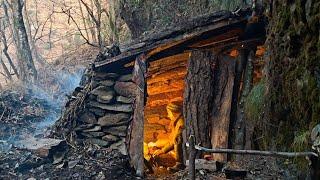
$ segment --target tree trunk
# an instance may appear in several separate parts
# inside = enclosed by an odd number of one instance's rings
[[[10,65],[18,79],[20,79],[20,76],[17,69],[12,60],[8,52],[8,44],[7,39],[5,33],[5,29],[9,27],[10,22],[8,10],[7,5],[4,0],[3,2],[2,0],[2,6],[4,11],[5,17],[4,15],[4,20],[2,20],[1,25],[1,40],[3,44],[3,52],[5,55]],[[16,41],[16,37],[12,27],[10,30],[14,40],[15,43]]]
[[[14,22],[14,27],[15,31],[17,34],[17,38],[18,42],[15,44],[18,44],[17,50],[18,56],[22,59],[18,59],[20,68],[20,76],[22,81],[27,82],[34,81],[37,77],[37,73],[32,57],[32,53],[30,48],[27,34],[24,22],[23,13],[23,4],[24,3],[19,0],[16,0],[12,1],[13,14]]]
[[[183,136],[184,142],[186,142],[190,135],[195,135],[195,144],[200,144],[201,146],[211,148],[210,137],[210,118],[213,100],[214,76],[213,70],[215,61],[216,61],[215,56],[212,52],[200,51],[196,50],[191,52],[191,55],[189,59],[188,64],[187,74],[185,80],[185,86],[183,108],[184,117],[186,126],[186,130]],[[185,151],[184,153],[184,157],[188,157]],[[200,151],[197,155],[197,157],[201,156]]]
[[[235,73],[235,61],[228,56],[224,56],[220,55],[218,59],[217,67],[215,73],[215,87],[214,96],[213,111],[211,123],[212,128],[211,129],[211,143],[213,148],[228,148],[229,130],[230,120],[231,106],[233,89]],[[227,154],[213,154],[213,159],[219,161],[227,161]]]
[[[130,2],[123,0],[119,0],[120,6],[120,14],[121,18],[125,21],[131,32],[133,40],[134,39],[138,37],[144,32],[148,29],[151,23],[151,15],[152,17],[151,9],[152,8],[148,7],[147,1],[144,0],[136,2]]]
[[[3,61],[1,54],[0,57],[0,62],[2,66],[6,76],[6,78],[10,80],[11,82],[12,80],[12,78],[10,72],[7,67]]]

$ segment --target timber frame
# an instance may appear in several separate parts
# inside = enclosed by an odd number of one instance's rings
[[[213,94],[215,90],[213,86],[225,86],[221,83],[229,82],[228,87],[233,87],[234,73],[229,67],[236,67],[235,63],[229,56],[231,50],[255,49],[258,45],[262,45],[265,40],[265,23],[263,17],[259,17],[257,22],[252,23],[248,23],[252,13],[252,9],[243,9],[237,13],[227,11],[221,11],[192,19],[184,24],[149,33],[149,34],[127,45],[121,47],[122,54],[95,63],[95,67],[102,71],[106,71],[117,68],[128,68],[133,70],[133,82],[137,85],[135,99],[133,107],[134,108],[133,117],[128,132],[128,136],[126,142],[131,164],[134,168],[138,176],[144,176],[143,141],[144,108],[147,100],[147,90],[146,75],[149,63],[163,58],[187,52],[189,53],[188,72],[185,82],[186,86],[185,90],[183,107],[186,124],[186,128],[183,134],[184,143],[190,135],[195,136],[195,143],[203,146],[209,148],[215,143],[222,143],[224,148],[228,148],[229,125],[233,91],[220,92],[220,96],[228,99],[222,104],[213,98]],[[200,82],[207,88],[193,90],[190,86],[197,84],[199,79],[191,79],[194,78],[205,78]],[[221,140],[221,137],[214,137],[218,133],[223,133],[226,139]],[[227,106],[231,107],[226,111],[222,113],[219,109]],[[203,99],[198,99],[197,93],[204,93]],[[188,153],[184,146],[184,158],[187,159]],[[225,154],[217,158],[220,160],[226,160]],[[205,124],[201,124],[198,128],[198,121],[205,121]],[[215,69],[216,66],[225,67],[221,69]],[[214,84],[213,81],[218,79],[218,84]],[[201,70],[201,74],[193,75]],[[191,68],[195,65],[198,69]]]

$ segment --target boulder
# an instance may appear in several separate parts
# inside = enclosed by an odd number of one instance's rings
[[[106,147],[110,145],[111,143],[107,141],[105,141],[101,139],[93,138],[89,138],[88,140],[87,138],[87,142],[93,144],[95,144],[102,147]]]
[[[129,104],[133,103],[133,100],[135,99],[131,98],[130,98],[122,96],[117,96],[116,99],[117,102],[126,103],[124,104]]]
[[[98,108],[105,110],[111,111],[124,112],[132,112],[133,110],[132,105],[130,104],[116,104],[110,105],[104,104],[97,102],[89,102],[89,104],[87,104],[91,107]]]
[[[98,123],[96,124],[99,124],[101,126],[114,126],[118,125],[129,122],[130,116],[129,114],[121,113],[116,114],[106,113],[108,114],[104,114],[106,115],[98,119]]]
[[[125,75],[119,76],[121,77],[117,80],[123,82],[127,82],[132,81],[133,74],[132,76],[132,74],[129,74]]]
[[[104,136],[103,135],[102,140],[104,140],[110,142],[115,142],[119,140],[120,138],[116,136],[109,134]]]
[[[105,116],[103,115],[107,112],[105,110],[98,108],[89,108],[89,111],[100,117]]]
[[[84,122],[88,124],[93,124],[97,123],[97,120],[94,114],[90,112],[86,112],[80,116],[79,121]]]
[[[121,82],[117,81],[115,84],[114,88],[117,94],[122,95],[120,96],[131,97],[135,97],[136,91],[137,86],[132,82]]]
[[[111,87],[116,83],[112,80],[102,80],[104,81],[100,81],[100,85],[108,87]]]

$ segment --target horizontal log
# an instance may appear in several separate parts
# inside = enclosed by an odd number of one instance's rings
[[[183,90],[178,90],[180,91],[174,91],[170,93],[163,93],[155,95],[149,96],[147,99],[147,106],[154,107],[152,106],[166,105],[170,103],[171,102],[182,102],[183,100]]]
[[[198,150],[207,152],[212,153],[224,153],[241,154],[256,155],[267,156],[282,157],[287,158],[304,157],[309,156],[313,156],[318,157],[318,154],[317,154],[313,152],[286,152],[268,151],[250,150],[244,150],[226,149],[222,149],[218,148],[210,149],[195,145],[195,148]],[[186,143],[186,146],[189,147],[189,145],[190,144]]]
[[[177,64],[186,64],[187,61],[189,57],[189,53],[181,53],[183,54],[179,54],[172,56],[171,56],[161,59],[157,61],[151,62],[149,67],[148,70],[150,72],[156,71],[160,69],[165,69],[166,67],[170,67]]]
[[[170,79],[184,78],[186,74],[186,68],[184,67],[181,67],[174,69],[171,71],[167,71],[163,73],[155,75],[151,75],[147,77],[147,83],[148,85],[156,82],[165,81],[172,80]]]
[[[153,83],[149,85],[148,86],[148,90],[147,88],[148,95],[153,95],[158,94],[165,93],[182,90],[184,89],[184,81],[181,77],[180,79],[171,80],[167,82],[162,81],[160,82]]]

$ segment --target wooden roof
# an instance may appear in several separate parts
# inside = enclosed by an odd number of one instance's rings
[[[236,14],[229,11],[221,11],[194,18],[181,24],[177,24],[173,26],[165,27],[162,29],[148,32],[143,36],[137,39],[132,42],[121,47],[121,54],[117,56],[101,61],[95,63],[95,67],[98,68],[112,67],[115,63],[123,65],[129,63],[134,60],[136,56],[142,53],[145,53],[151,61],[187,51],[193,49],[226,49],[226,48],[239,45],[242,46],[252,43],[257,44],[264,42],[264,36],[265,32],[259,33],[259,36],[250,36],[246,35],[246,29],[251,12],[250,8],[245,10],[242,10]]]

